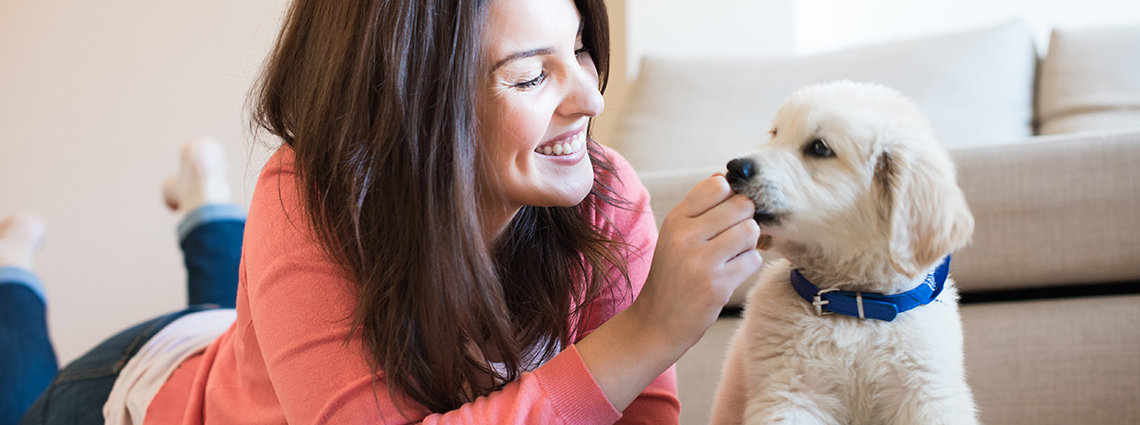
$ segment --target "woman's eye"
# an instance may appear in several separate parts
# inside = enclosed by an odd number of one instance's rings
[[[513,85],[517,88],[523,89],[527,89],[532,88],[542,83],[545,79],[547,75],[544,69],[538,76],[533,79],[519,83]]]
[[[822,139],[816,139],[811,142],[808,146],[807,151],[808,154],[819,158],[825,158],[834,156],[834,154],[830,148],[826,144]]]

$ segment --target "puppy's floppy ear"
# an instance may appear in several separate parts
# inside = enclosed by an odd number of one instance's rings
[[[875,179],[880,188],[880,217],[889,221],[890,234],[889,245],[892,268],[912,278],[923,272],[944,256],[966,245],[972,235],[974,220],[966,204],[963,193],[957,185],[953,164],[945,153],[930,148],[921,156],[903,146],[895,145],[893,150],[887,148],[879,155],[875,171]]]

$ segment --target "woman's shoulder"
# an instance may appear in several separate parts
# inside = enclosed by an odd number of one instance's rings
[[[294,206],[298,200],[294,152],[288,144],[281,144],[274,152],[261,168],[252,197],[250,207],[252,211],[261,208],[278,208],[283,205]]]
[[[262,168],[261,177],[263,178],[268,175],[274,175],[280,173],[293,174],[295,170],[295,155],[291,146],[283,142],[273,153]]]
[[[307,239],[311,237],[309,223],[303,209],[303,197],[295,169],[295,157],[292,148],[286,144],[282,144],[266,162],[262,168],[251,198],[249,208],[249,217],[247,221],[247,235],[274,235],[278,237],[294,236],[298,233]]]

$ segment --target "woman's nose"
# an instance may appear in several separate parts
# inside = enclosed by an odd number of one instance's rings
[[[589,64],[584,64],[576,69],[571,78],[569,91],[560,108],[565,115],[594,117],[602,113],[604,109],[604,100],[599,90],[599,83],[596,69],[591,60]]]

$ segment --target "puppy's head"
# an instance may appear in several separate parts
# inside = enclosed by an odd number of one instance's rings
[[[755,217],[768,241],[761,240],[759,246],[769,245],[787,257],[808,262],[879,263],[910,278],[915,277],[950,252],[965,246],[972,232],[973,220],[957,183],[954,166],[915,104],[895,91],[881,86],[846,81],[807,87],[796,92],[780,107],[773,120],[769,140],[748,155],[729,162],[727,176],[735,191],[750,196],[756,205]]]

